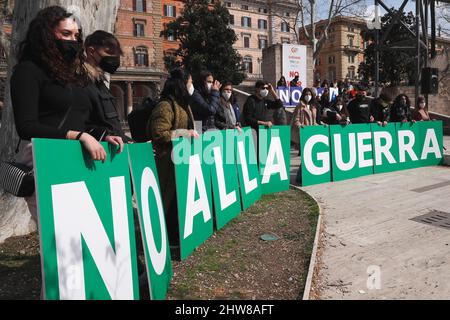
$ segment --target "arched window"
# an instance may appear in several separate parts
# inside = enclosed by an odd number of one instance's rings
[[[253,68],[252,57],[250,56],[245,56],[243,59],[244,68],[246,72],[252,74],[253,72]]]
[[[149,66],[148,51],[147,47],[136,47],[134,51],[135,61],[135,66],[140,67],[147,67]]]

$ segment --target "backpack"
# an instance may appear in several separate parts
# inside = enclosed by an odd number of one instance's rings
[[[143,101],[138,108],[134,110],[129,114],[127,118],[132,138],[136,142],[147,142],[150,138],[147,133],[147,124],[151,116],[151,114],[157,103],[153,100],[147,96]]]
[[[144,142],[151,140],[150,134],[147,130],[148,123],[151,117],[153,111],[159,102],[166,100],[170,101],[172,108],[175,114],[175,106],[173,101],[168,99],[162,99],[159,101],[155,101],[148,97],[143,100],[143,101],[139,107],[131,112],[128,116],[128,122],[131,134],[134,141],[139,143]]]

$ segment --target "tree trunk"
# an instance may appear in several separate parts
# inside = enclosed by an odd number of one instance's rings
[[[10,84],[9,82],[13,66],[17,63],[16,52],[17,45],[24,39],[30,22],[36,16],[37,12],[43,8],[54,5],[59,5],[66,8],[80,17],[84,35],[86,36],[96,30],[101,29],[113,33],[116,20],[120,0],[43,0],[38,1],[34,0],[21,0],[15,2],[11,43],[11,49],[9,57],[4,107],[0,132],[0,160],[11,160],[14,156],[14,151],[18,141],[18,137],[15,129],[10,94]],[[11,236],[23,235],[36,230],[36,226],[32,220],[24,200],[20,198],[13,197],[0,190],[0,243]]]

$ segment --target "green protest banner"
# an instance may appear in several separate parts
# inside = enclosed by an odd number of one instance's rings
[[[219,230],[235,217],[241,213],[241,206],[235,154],[235,130],[216,130],[203,133],[204,160],[206,164],[210,166],[211,171],[214,205],[217,229]]]
[[[398,141],[398,145],[399,155],[398,154],[399,161],[398,170],[404,170],[408,169],[417,168],[421,166],[420,157],[422,151],[423,143],[423,139],[420,135],[419,123],[405,122],[407,123],[396,123]]]
[[[259,154],[260,171],[261,179],[261,188],[262,194],[269,194],[284,191],[289,189],[290,181],[290,126],[274,126],[268,129],[263,126],[259,126],[259,146],[258,150]]]
[[[333,181],[339,181],[358,177],[373,174],[373,159],[372,136],[370,124],[352,124],[350,125],[334,125],[330,126],[330,136],[332,155],[332,161]]]
[[[255,147],[254,143],[252,130],[249,126],[245,128],[242,128],[242,132],[236,134],[236,161],[238,170],[238,174],[241,193],[242,209],[245,210],[251,206],[254,203],[260,199],[261,195],[260,179]]]
[[[105,143],[102,144],[107,152],[107,158],[105,162],[92,161],[89,155],[82,147],[79,141],[33,139],[33,145],[39,219],[39,231],[41,243],[41,259],[43,275],[44,295],[46,299],[139,299],[138,278],[130,179],[127,151],[118,154]]]
[[[422,121],[416,123],[420,137],[422,137],[423,141],[422,145],[422,149],[419,155],[420,157],[420,166],[429,166],[440,165],[443,160],[443,125],[442,121]]]
[[[399,154],[398,139],[396,125],[395,123],[390,123],[386,126],[382,126],[377,124],[371,124],[372,137],[374,154],[374,173],[382,173],[394,171],[399,170],[399,165],[398,152]]]
[[[146,267],[149,286],[150,295],[153,300],[158,300],[165,299],[170,282],[173,275],[167,231],[159,182],[152,145],[151,143],[137,143],[128,145],[129,162],[132,175],[134,191],[139,215],[139,221],[146,263]]]
[[[209,238],[213,233],[212,205],[210,167],[203,160],[202,155],[203,151],[201,145],[202,137],[196,139],[178,138],[173,140],[173,159],[175,166],[178,211],[181,259],[186,259],[193,251],[197,247]]]
[[[301,153],[301,166],[302,186],[308,186],[322,183],[331,182],[330,153],[329,128],[322,126],[307,126],[300,129]]]

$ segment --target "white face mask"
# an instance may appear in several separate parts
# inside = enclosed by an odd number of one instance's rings
[[[194,92],[194,90],[195,90],[193,85],[191,84],[190,83],[187,87],[188,92],[190,96],[192,96]]]
[[[264,90],[260,90],[260,93],[261,97],[265,98],[266,97],[267,97],[269,92],[268,91],[267,89],[262,89]]]
[[[312,97],[311,95],[305,95],[305,101],[308,103],[311,101]]]
[[[212,83],[207,83],[207,88],[208,92],[211,92],[212,88]]]
[[[233,93],[227,92],[224,91],[222,94],[223,98],[227,101],[229,100],[232,94]]]

